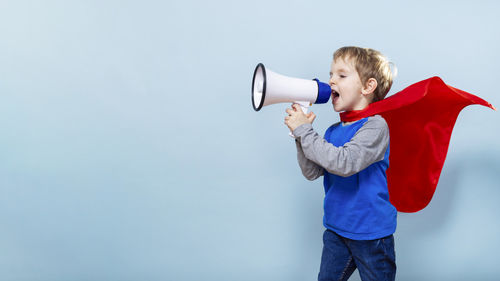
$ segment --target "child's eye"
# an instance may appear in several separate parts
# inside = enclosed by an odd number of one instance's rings
[[[340,75],[341,78],[345,78],[347,76],[343,75]]]

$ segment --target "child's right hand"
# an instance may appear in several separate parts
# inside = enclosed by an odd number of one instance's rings
[[[312,123],[316,117],[316,115],[312,112],[305,114],[304,113],[299,104],[294,103],[293,105],[292,103],[292,108],[287,108],[286,111],[289,115],[285,117],[285,123],[292,133],[297,127],[298,127],[303,124],[308,123],[312,124]]]

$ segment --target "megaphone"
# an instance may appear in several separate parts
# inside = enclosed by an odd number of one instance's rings
[[[319,104],[328,102],[331,95],[331,88],[328,84],[321,82],[317,79],[311,80],[289,77],[279,74],[265,68],[264,64],[260,63],[255,67],[252,84],[252,104],[255,111],[259,111],[263,107],[271,104],[291,102],[300,104],[303,111],[307,113],[307,108],[314,103]]]

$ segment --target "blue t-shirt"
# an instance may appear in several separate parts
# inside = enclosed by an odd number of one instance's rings
[[[358,173],[347,177],[337,176],[324,170],[324,187],[325,191],[324,208],[324,226],[342,236],[354,240],[369,240],[381,238],[394,233],[396,229],[397,212],[395,207],[389,201],[386,173],[389,163],[389,154],[390,150],[388,144],[383,160],[373,163]],[[368,117],[347,125],[337,124],[328,128],[324,137],[326,141],[338,147],[349,141],[368,119]]]

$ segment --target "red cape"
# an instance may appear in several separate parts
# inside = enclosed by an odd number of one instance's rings
[[[451,135],[455,122],[461,110],[466,106],[473,104],[477,104],[489,107],[496,110],[494,106],[479,97],[447,85],[438,77],[432,77],[409,86],[401,91],[385,99],[371,104],[363,110],[344,112],[340,113],[340,119],[344,122],[349,122],[377,114],[381,115],[386,121],[389,127],[390,135],[390,147],[389,166],[386,172],[391,203],[401,212],[417,212],[428,205],[435,191],[446,156]]]

